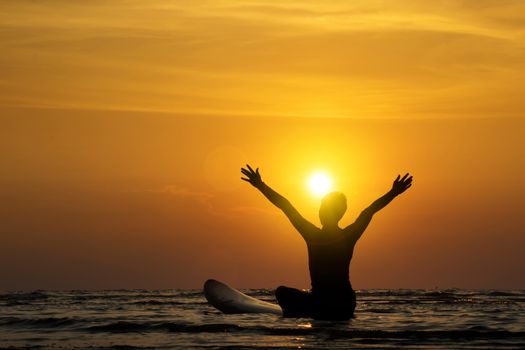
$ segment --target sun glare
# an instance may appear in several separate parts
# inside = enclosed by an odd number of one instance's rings
[[[322,196],[326,194],[330,191],[332,187],[332,183],[330,177],[325,173],[321,172],[317,172],[312,175],[309,180],[309,186],[310,190],[314,195],[318,196]]]

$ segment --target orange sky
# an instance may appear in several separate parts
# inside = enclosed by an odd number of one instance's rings
[[[366,205],[388,190],[397,173],[409,171],[416,177],[414,186],[377,215],[356,248],[350,275],[355,288],[524,288],[525,190],[525,103],[521,93],[525,90],[525,5],[520,1],[445,1],[441,2],[393,1],[286,1],[182,1],[42,2],[0,2],[0,198],[0,289],[141,288],[200,288],[205,279],[214,277],[239,287],[309,286],[305,245],[283,215],[240,178],[239,167],[247,162],[260,167],[264,181],[287,197],[316,225],[318,201],[306,190],[306,177],[316,169],[325,169],[349,199],[349,210],[342,224],[349,224]]]

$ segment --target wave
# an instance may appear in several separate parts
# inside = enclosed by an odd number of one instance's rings
[[[208,303],[203,301],[201,302],[194,302],[190,303],[190,302],[177,301],[171,300],[172,301],[158,300],[140,300],[136,301],[131,301],[125,304],[132,305],[140,305],[149,306],[147,305],[156,306],[160,305],[164,306],[177,305],[200,304],[206,304]]]
[[[126,322],[122,321],[100,325],[91,326],[84,329],[85,331],[92,332],[126,333],[131,332],[160,332],[183,333],[257,333],[267,335],[292,336],[323,335],[332,338],[373,338],[432,339],[436,338],[457,339],[464,339],[468,340],[477,339],[505,339],[514,338],[525,339],[525,332],[516,332],[475,327],[463,330],[432,330],[396,331],[341,329],[328,326],[324,327],[300,328],[267,327],[263,326],[242,326],[234,324],[219,323],[209,324],[180,324],[171,322],[147,323]]]
[[[30,301],[43,300],[48,298],[49,294],[45,291],[37,290],[38,291],[26,292],[16,292],[6,293],[0,294],[0,301],[20,300],[21,301]]]
[[[35,318],[8,317],[7,317],[0,317],[0,326],[23,327],[36,327],[55,328],[64,327],[72,325],[79,323],[79,321],[75,319],[67,317],[57,317]]]
[[[232,324],[209,324],[195,325],[181,324],[169,322],[151,323],[141,323],[122,321],[110,323],[102,325],[97,325],[88,327],[84,330],[91,332],[109,332],[120,333],[135,332],[158,331],[164,331],[178,333],[208,333],[227,332],[248,330],[246,329],[248,328]]]
[[[525,296],[525,291],[521,290],[507,290],[509,291],[501,290],[492,290],[486,292],[486,295],[491,296]]]

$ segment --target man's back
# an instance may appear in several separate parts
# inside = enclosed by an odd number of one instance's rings
[[[331,295],[346,293],[352,289],[349,277],[349,266],[353,253],[355,242],[348,237],[341,229],[337,228],[331,232],[322,229],[318,231],[320,236],[313,239],[306,240],[308,252],[308,261],[312,288],[312,292],[316,294]]]

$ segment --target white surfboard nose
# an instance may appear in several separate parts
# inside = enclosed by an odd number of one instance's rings
[[[213,279],[208,279],[204,284],[204,294],[209,303],[219,310],[227,314],[242,313],[267,313],[279,315],[282,315],[282,308],[278,305],[263,301],[249,296],[223,283]]]

